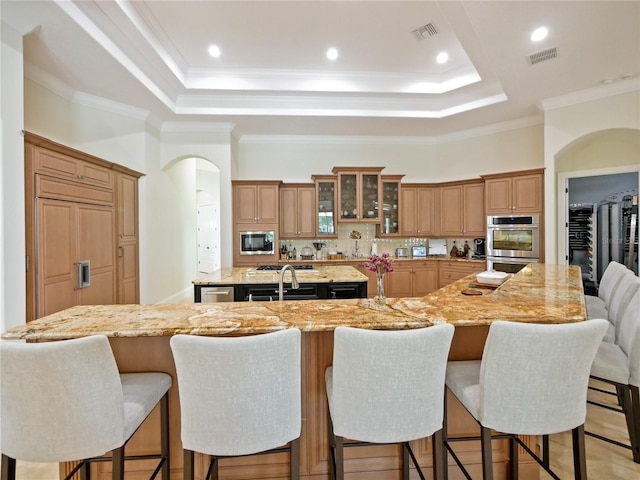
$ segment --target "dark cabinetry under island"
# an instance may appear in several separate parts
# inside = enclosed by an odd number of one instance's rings
[[[283,300],[345,299],[352,298],[366,298],[368,277],[351,266],[319,266],[310,269],[296,270],[296,277],[299,283],[299,287],[295,289],[291,287],[291,273],[287,272],[284,277],[283,290]],[[222,301],[214,296],[206,295],[207,289],[214,288],[218,289],[226,288],[229,293],[223,301],[275,301],[279,300],[279,278],[280,272],[276,270],[258,270],[254,268],[230,268],[221,270],[208,274],[201,274],[194,282],[194,301],[198,303],[210,301]]]

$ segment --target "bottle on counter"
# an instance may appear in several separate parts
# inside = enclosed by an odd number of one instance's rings
[[[293,247],[292,258],[294,261],[295,259],[296,261],[297,257],[296,247]]]
[[[452,250],[451,248],[450,255],[452,257],[457,257],[458,255],[458,250],[455,239],[453,242]]]
[[[469,255],[469,247],[467,239],[466,241],[465,239],[463,249],[464,257],[468,257]]]

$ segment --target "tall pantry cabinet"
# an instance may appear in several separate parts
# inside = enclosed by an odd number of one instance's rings
[[[64,146],[30,133],[25,133],[25,173],[27,300],[27,322],[75,305],[129,303],[139,303],[138,244],[138,207],[137,198],[139,173]]]

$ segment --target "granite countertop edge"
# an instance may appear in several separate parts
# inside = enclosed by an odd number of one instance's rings
[[[38,341],[57,340],[102,334],[112,337],[158,337],[185,334],[209,336],[233,336],[265,333],[288,328],[297,328],[304,332],[333,331],[338,325],[372,329],[397,329],[420,328],[441,323],[450,323],[457,327],[488,325],[497,320],[539,323],[565,323],[585,320],[586,313],[579,267],[541,264],[531,264],[496,289],[482,289],[482,295],[469,296],[462,294],[475,279],[475,275],[470,275],[423,297],[407,298],[388,298],[381,302],[373,299],[323,300],[268,302],[156,304],[76,306],[11,329],[2,334],[2,339],[17,339]]]

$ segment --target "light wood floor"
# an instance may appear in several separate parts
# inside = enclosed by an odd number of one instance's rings
[[[630,451],[610,444],[594,438],[587,436],[586,443],[588,476],[589,480],[623,480],[640,479],[640,464],[633,463]],[[586,429],[595,432],[609,436],[621,442],[628,443],[628,436],[623,415],[590,405],[588,405]],[[551,467],[561,479],[573,479],[573,466],[571,438],[570,432],[550,436]],[[58,464],[39,464],[18,462],[17,473],[17,480],[58,480]],[[590,391],[589,398],[604,403],[611,403],[615,401],[614,397]],[[550,478],[544,471],[539,478],[545,480]],[[603,388],[603,385],[594,383],[593,384]]]

